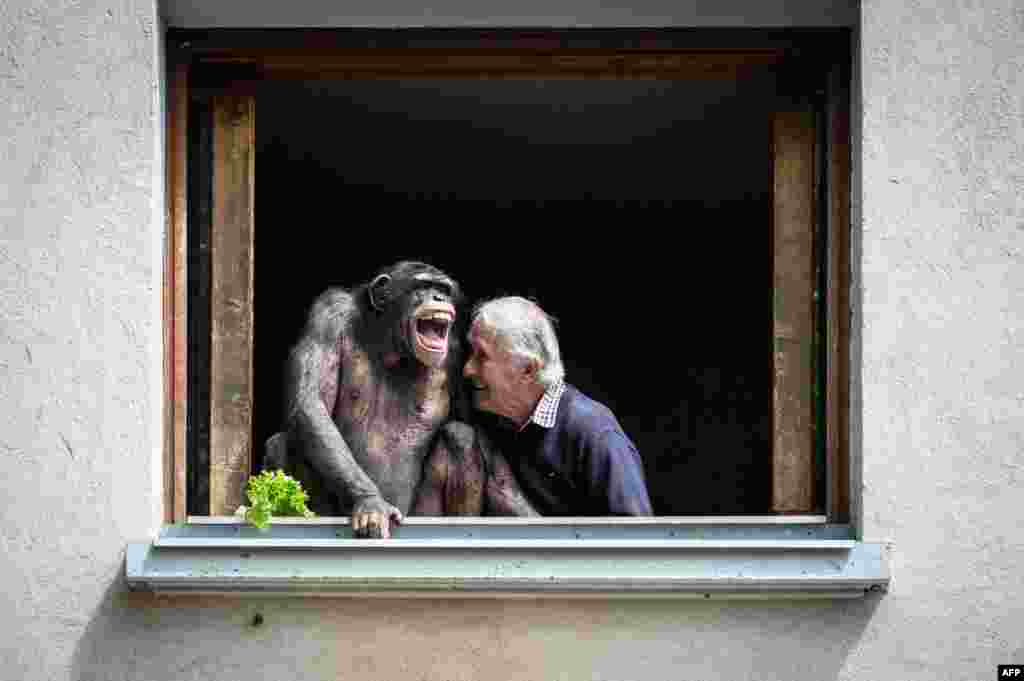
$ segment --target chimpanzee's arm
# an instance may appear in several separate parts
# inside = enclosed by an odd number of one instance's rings
[[[532,516],[539,515],[522,492],[504,457],[491,446],[481,431],[461,422],[446,423],[426,464],[413,512],[416,515],[475,516],[483,515]]]
[[[451,460],[451,454],[441,437],[437,443],[427,460],[411,514],[419,516],[446,516],[445,500]]]
[[[417,515],[452,516],[481,516],[483,507],[483,490],[485,482],[485,469],[479,452],[474,446],[474,433],[471,427],[462,422],[450,421],[444,425],[440,431],[424,468],[424,474],[419,487],[413,513]]]
[[[485,490],[484,515],[499,516],[538,517],[541,515],[525,495],[505,457],[489,440],[483,430],[477,429],[477,445],[488,464],[488,474]]]
[[[291,434],[301,445],[304,455],[324,479],[327,485],[353,501],[353,529],[358,535],[363,528],[357,527],[357,514],[380,513],[401,522],[401,512],[382,499],[379,488],[359,465],[331,417],[337,392],[340,365],[339,344],[342,334],[350,333],[350,321],[357,310],[351,296],[342,290],[331,290],[319,297],[314,304],[302,337],[290,353],[288,361],[286,423]],[[388,523],[383,522],[382,534],[387,537]]]

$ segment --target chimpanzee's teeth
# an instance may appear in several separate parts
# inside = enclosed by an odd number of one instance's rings
[[[451,325],[451,318],[443,314],[436,314],[422,317],[418,320],[423,322],[436,324],[446,329]]]

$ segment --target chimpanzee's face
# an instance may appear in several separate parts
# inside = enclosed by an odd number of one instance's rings
[[[429,367],[438,368],[443,366],[448,354],[450,333],[454,323],[456,311],[452,299],[453,288],[447,280],[432,275],[422,274],[415,277],[422,280],[422,285],[415,288],[409,293],[409,300],[406,307],[406,336],[413,353],[419,362]]]

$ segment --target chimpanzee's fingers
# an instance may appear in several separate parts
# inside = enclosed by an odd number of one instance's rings
[[[353,535],[357,537],[365,537],[365,532],[367,519],[366,514],[362,513],[353,514],[352,519],[351,518]]]
[[[388,524],[387,517],[379,513],[372,513],[368,515],[368,530],[367,535],[371,538],[388,538]]]

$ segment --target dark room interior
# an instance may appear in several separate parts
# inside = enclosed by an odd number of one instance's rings
[[[314,297],[329,286],[351,287],[367,280],[377,269],[403,258],[426,260],[456,277],[471,301],[504,293],[533,297],[556,319],[569,382],[611,407],[643,457],[651,498],[657,515],[769,513],[771,434],[770,112],[772,83],[760,78],[740,81],[596,80],[462,80],[284,81],[262,85],[256,100],[255,375],[254,440],[260,444],[281,425],[282,365]]]

